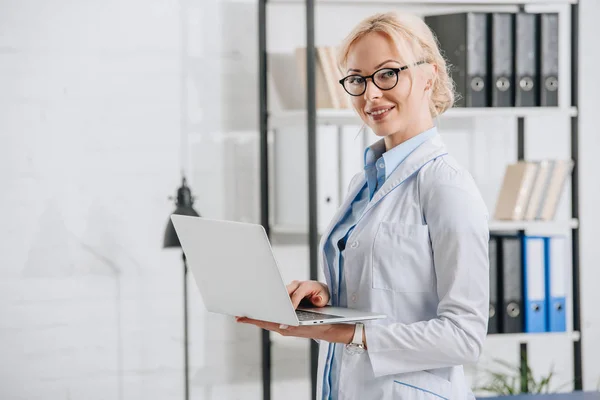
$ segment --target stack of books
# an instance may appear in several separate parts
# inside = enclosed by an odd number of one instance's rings
[[[531,220],[550,221],[554,219],[563,191],[567,178],[571,173],[573,166],[573,160],[542,160],[540,161],[520,161],[506,167],[503,183],[497,199],[494,218],[498,220]]]
[[[295,48],[294,53],[269,53],[269,72],[275,92],[270,94],[276,98],[277,105],[284,110],[305,109],[307,83],[306,74],[306,47]],[[343,77],[336,60],[336,48],[332,46],[316,46],[316,56],[315,74],[316,82],[316,101],[318,109],[351,109],[351,99],[338,81]]]

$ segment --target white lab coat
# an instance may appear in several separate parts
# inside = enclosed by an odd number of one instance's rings
[[[462,364],[477,362],[486,334],[489,308],[488,211],[470,174],[462,168],[449,156],[440,136],[436,135],[424,143],[408,156],[388,178],[372,199],[346,243],[344,266],[349,308],[386,313],[387,319],[365,323],[368,350],[360,355],[350,355],[343,351],[339,381],[339,399],[348,400],[414,399],[461,400],[474,398],[466,382]],[[366,181],[362,171],[352,179],[347,196],[321,239],[321,261],[328,286],[332,289],[330,268],[324,254],[324,243]],[[321,399],[328,343],[320,342],[317,398]]]

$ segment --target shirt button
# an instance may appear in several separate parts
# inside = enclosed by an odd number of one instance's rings
[[[352,302],[356,303],[357,297],[356,295],[352,295],[351,300]]]
[[[379,168],[383,169],[384,167],[384,163],[380,163],[379,166]]]
[[[358,241],[354,241],[351,245],[351,248],[357,248],[359,244]]]

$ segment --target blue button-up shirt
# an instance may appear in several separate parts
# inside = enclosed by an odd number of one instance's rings
[[[400,144],[386,152],[384,141],[379,141],[366,149],[364,156],[364,170],[366,183],[353,200],[350,207],[333,229],[331,234],[325,244],[324,250],[332,281],[332,287],[330,287],[332,306],[347,307],[347,295],[344,274],[344,251],[346,242],[357,222],[362,216],[373,196],[391,174],[406,158],[409,154],[426,141],[437,134],[437,129],[434,127]],[[339,369],[341,364],[341,356],[344,344],[330,344],[324,373],[323,392],[323,399],[334,399],[338,398]]]

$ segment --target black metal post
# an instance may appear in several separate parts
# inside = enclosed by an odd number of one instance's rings
[[[572,257],[573,313],[573,330],[580,333],[579,341],[574,341],[574,390],[583,390],[582,368],[581,325],[581,320],[580,309],[581,305],[580,296],[580,274],[579,255],[580,247],[579,227],[572,229]],[[571,5],[571,105],[578,108],[578,72],[579,65],[578,61],[579,53],[579,7],[578,4]],[[571,197],[572,217],[579,220],[579,155],[578,148],[579,144],[578,135],[578,121],[579,109],[577,109],[577,115],[571,118],[571,158],[574,163],[571,180]]]
[[[189,399],[189,357],[188,334],[188,301],[187,266],[187,262],[185,254],[182,251],[183,267],[184,265],[183,276],[184,307],[184,376],[185,376],[184,380],[185,384],[184,391],[185,395],[184,399],[187,400]]]
[[[267,67],[267,43],[266,20],[266,6],[267,0],[259,0],[258,5],[259,56],[259,109],[260,147],[260,183],[261,205],[261,223],[265,230],[268,236],[270,236],[269,206],[268,141],[268,116],[267,87],[268,83],[267,78],[268,74]],[[264,329],[261,333],[262,361],[262,372],[263,400],[271,400],[271,349],[270,332]]]
[[[528,362],[527,343],[520,343],[520,372],[521,374],[520,379],[521,393],[528,393],[529,391],[528,381],[529,371]]]
[[[318,280],[318,224],[317,217],[318,213],[317,192],[317,173],[316,169],[317,165],[316,124],[316,83],[315,64],[316,56],[315,52],[314,27],[315,23],[314,0],[306,0],[306,35],[307,55],[306,59],[307,93],[307,119],[308,153],[308,196],[309,242],[310,280]],[[318,362],[318,344],[312,340],[310,342],[310,371],[312,392],[311,399],[316,395]]]
[[[528,393],[528,354],[527,343],[520,343],[519,353],[520,355],[520,364],[521,386],[521,393]],[[525,119],[522,117],[518,117],[517,122],[517,157],[519,161],[525,161]],[[519,237],[523,237],[525,234],[525,230],[519,230],[518,233]]]
[[[517,157],[519,161],[525,160],[525,131],[524,124],[525,122],[524,117],[518,117],[517,122]]]

